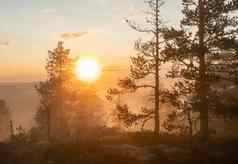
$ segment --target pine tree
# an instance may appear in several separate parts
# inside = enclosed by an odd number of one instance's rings
[[[36,116],[36,120],[41,127],[47,129],[48,138],[50,138],[52,134],[50,133],[57,133],[57,135],[62,135],[66,132],[67,126],[66,118],[64,116],[65,111],[64,106],[68,96],[65,95],[69,93],[68,86],[72,77],[72,67],[73,61],[70,57],[69,50],[63,48],[63,42],[58,42],[57,48],[52,51],[49,51],[49,56],[48,56],[46,68],[47,72],[47,80],[44,82],[42,82],[35,87],[40,97],[40,106],[37,112]]]
[[[144,26],[138,25],[132,21],[128,20],[127,19],[127,23],[135,30],[139,32],[145,33],[151,37],[151,39],[146,41],[138,40],[135,44],[135,48],[138,53],[135,56],[131,57],[130,76],[120,81],[119,82],[120,89],[118,90],[113,89],[109,90],[109,95],[116,95],[127,92],[135,92],[141,89],[150,89],[153,93],[151,101],[154,103],[153,108],[143,107],[141,109],[141,113],[137,114],[130,112],[128,106],[126,105],[117,104],[118,114],[120,120],[124,120],[125,124],[129,126],[135,124],[142,124],[142,129],[146,123],[153,118],[154,120],[154,130],[155,134],[159,135],[160,131],[160,75],[160,71],[162,63],[165,58],[161,53],[163,41],[161,34],[161,30],[163,26],[162,21],[160,14],[160,9],[163,4],[163,0],[148,0],[146,2],[149,7],[147,14],[147,20],[146,18],[147,25]],[[108,97],[111,99],[111,96]]]
[[[231,13],[238,9],[238,0],[183,0],[183,11],[184,17],[181,22],[181,29],[177,29],[171,28],[164,31],[164,36],[167,41],[166,49],[165,53],[170,56],[170,60],[174,62],[174,67],[169,76],[176,78],[183,78],[184,81],[179,84],[174,90],[177,96],[178,97],[187,96],[187,102],[191,104],[200,114],[199,118],[200,122],[200,132],[202,141],[207,141],[209,136],[209,129],[208,125],[209,121],[209,110],[213,109],[217,110],[215,99],[218,91],[211,87],[217,81],[221,79],[232,80],[231,74],[225,72],[232,72],[231,67],[225,63],[232,56],[232,58],[237,60],[237,51],[238,43],[237,45],[238,23],[238,17]],[[188,86],[191,94],[179,92]],[[232,55],[225,55],[228,49]],[[189,100],[188,96],[194,98]]]

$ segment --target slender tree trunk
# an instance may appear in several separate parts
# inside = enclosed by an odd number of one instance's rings
[[[205,17],[204,12],[205,0],[199,0],[200,17],[199,20],[199,44],[200,48],[199,61],[199,89],[200,107],[199,105],[200,111],[200,128],[201,138],[203,142],[206,142],[208,139],[208,109],[206,95],[207,97],[206,90],[207,90],[206,85],[206,65],[205,56],[206,52],[204,43],[205,27],[204,28],[205,22]]]
[[[155,120],[155,127],[154,131],[156,135],[159,135],[160,133],[160,124],[159,107],[160,103],[159,102],[159,90],[160,86],[159,81],[159,64],[160,66],[159,59],[159,18],[159,0],[156,0],[156,15],[155,13],[156,21],[156,34],[155,32],[156,43],[155,48],[156,52],[155,57],[156,62],[155,79],[155,105],[154,109],[155,115],[154,122]]]
[[[14,137],[14,132],[13,121],[11,119],[9,123],[10,131],[10,135],[12,141]]]
[[[49,142],[51,139],[51,112],[49,107],[47,110],[47,138]]]
[[[187,111],[187,115],[189,127],[189,145],[191,151],[193,148],[193,128],[192,115],[190,109]]]
[[[60,50],[61,55],[60,53],[59,64],[59,93],[58,97],[59,113],[59,127],[60,129],[59,128],[60,137],[63,137],[64,135],[64,127],[63,110],[63,50],[62,46],[63,46],[62,44],[64,43],[60,42],[58,43],[58,47]]]

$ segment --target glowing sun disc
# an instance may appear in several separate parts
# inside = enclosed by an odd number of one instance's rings
[[[94,81],[98,79],[101,74],[102,69],[101,68],[100,64],[98,63],[96,59],[86,58],[84,59],[80,59],[76,64],[76,74],[80,80],[87,81]]]

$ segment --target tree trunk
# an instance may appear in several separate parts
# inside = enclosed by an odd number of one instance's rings
[[[156,52],[155,57],[156,62],[155,79],[155,105],[154,109],[155,117],[154,119],[155,123],[155,127],[154,131],[156,135],[159,135],[160,133],[160,124],[159,107],[160,103],[159,102],[159,90],[160,86],[159,81],[159,64],[160,66],[159,59],[159,18],[159,0],[156,0],[156,12],[155,16],[156,22],[156,35],[155,33],[156,43],[155,48]]]
[[[10,130],[10,135],[12,141],[14,137],[14,130],[13,121],[11,119],[9,123],[10,125],[9,124]]]
[[[187,114],[188,123],[189,129],[189,137],[188,135],[189,139],[189,145],[191,151],[193,147],[193,127],[192,116],[191,111],[192,110],[188,109]]]
[[[49,142],[51,139],[51,111],[49,107],[47,110],[47,138]]]
[[[199,86],[199,98],[200,102],[199,106],[200,114],[200,128],[201,138],[202,142],[207,142],[208,138],[208,109],[206,96],[207,96],[206,90],[207,92],[206,81],[206,63],[205,58],[206,52],[204,43],[205,29],[205,16],[204,12],[205,0],[199,0],[199,7],[200,13],[199,11],[200,16],[199,21],[199,45],[200,49],[199,54],[199,82],[198,80]]]

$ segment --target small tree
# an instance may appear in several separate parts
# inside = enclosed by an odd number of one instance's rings
[[[9,126],[10,120],[10,111],[5,101],[4,100],[0,100],[0,133],[1,135],[0,140],[4,140],[8,138],[9,138],[10,134],[10,130]]]
[[[103,103],[101,99],[97,95],[95,90],[91,88],[87,88],[81,87],[80,92],[77,93],[71,101],[71,103],[67,106],[70,111],[69,112],[69,128],[71,132],[70,135],[71,135],[73,139],[80,140],[78,139],[84,140],[97,139],[98,136],[101,130],[101,128],[105,126],[105,118],[106,118],[105,114],[106,114],[102,107]]]
[[[191,93],[189,96],[195,97],[193,100],[193,109],[197,109],[200,115],[199,119],[200,121],[200,126],[201,138],[204,142],[208,140],[209,132],[208,124],[209,118],[209,110],[217,109],[215,98],[217,97],[217,90],[212,86],[216,81],[223,79],[232,80],[227,71],[232,72],[231,67],[223,63],[229,59],[229,57],[223,53],[227,50],[232,51],[232,56],[236,58],[235,51],[237,52],[237,46],[238,22],[237,16],[230,13],[238,9],[238,4],[237,0],[183,0],[184,9],[183,10],[184,17],[181,23],[181,29],[177,30],[173,28],[165,31],[165,37],[167,41],[166,50],[165,52],[174,63],[174,69],[170,72],[170,76],[174,78],[179,78],[184,80],[182,86],[176,88],[174,91],[177,92],[185,87],[190,87]],[[182,93],[180,97],[186,95]],[[184,99],[188,101],[188,97]]]

